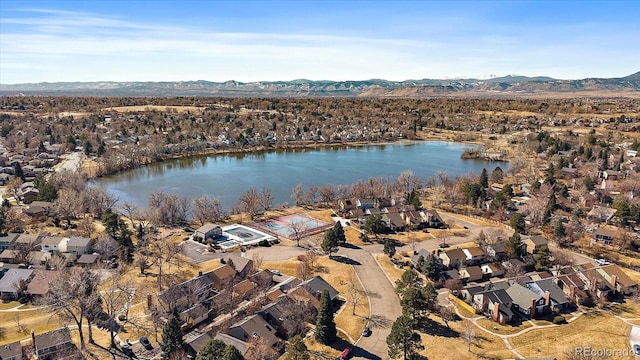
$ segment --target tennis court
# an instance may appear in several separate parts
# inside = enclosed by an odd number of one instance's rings
[[[332,227],[333,225],[306,215],[297,214],[293,214],[257,223],[251,226],[254,227],[276,236],[285,238],[291,240],[296,240],[296,231],[300,238],[323,231]]]

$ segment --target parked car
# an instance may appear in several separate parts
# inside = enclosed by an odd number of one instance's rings
[[[152,344],[150,342],[147,337],[141,337],[139,341],[147,350],[152,350],[153,348]]]
[[[640,344],[634,344],[633,347],[635,355],[640,355]]]
[[[129,358],[133,358],[135,357],[135,353],[134,353],[130,344],[123,344],[121,348],[124,354],[128,356]]]
[[[371,329],[369,327],[365,327],[362,332],[362,336],[365,337],[369,337],[372,333]]]
[[[340,355],[339,359],[349,359],[352,355],[352,350],[350,347],[346,347]]]

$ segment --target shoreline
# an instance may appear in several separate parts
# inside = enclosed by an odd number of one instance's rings
[[[414,139],[403,138],[392,141],[386,140],[378,142],[366,141],[322,143],[288,144],[277,144],[273,146],[267,146],[263,145],[246,148],[231,148],[221,149],[211,148],[201,151],[192,153],[175,155],[160,159],[146,161],[134,167],[125,168],[112,172],[99,175],[95,175],[95,171],[94,167],[97,166],[97,161],[85,159],[80,168],[81,173],[87,176],[87,180],[93,180],[114,175],[126,171],[135,169],[139,167],[163,162],[171,160],[188,159],[186,158],[217,155],[252,154],[256,154],[281,151],[296,150],[311,150],[356,147],[399,145],[408,146],[420,142],[451,142],[470,145],[479,146],[486,148],[486,143],[478,139],[456,139],[456,135],[469,136],[476,136],[467,132],[452,131],[444,133],[430,129],[431,130],[422,131],[418,138]],[[506,157],[498,161],[504,162],[508,162],[510,158]],[[477,159],[490,161],[492,160],[479,158]],[[474,158],[462,158],[472,160]]]

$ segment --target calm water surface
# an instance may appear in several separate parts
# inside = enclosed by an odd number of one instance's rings
[[[506,169],[507,163],[490,162],[479,160],[464,160],[459,157],[463,151],[472,145],[449,142],[425,141],[407,144],[403,143],[324,149],[302,149],[246,154],[225,154],[193,157],[157,163],[98,179],[96,185],[103,187],[123,201],[133,202],[143,206],[147,205],[148,195],[159,190],[193,198],[206,194],[210,197],[218,197],[226,209],[234,206],[241,194],[253,187],[261,190],[264,186],[272,190],[275,204],[290,202],[291,190],[298,184],[308,185],[341,184],[351,184],[360,179],[365,180],[370,177],[390,177],[394,180],[403,170],[410,170],[425,180],[441,169],[452,175],[479,172],[484,168],[491,172],[497,165]]]

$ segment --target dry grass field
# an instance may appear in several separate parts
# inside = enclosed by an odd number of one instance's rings
[[[398,268],[392,263],[387,255],[380,253],[375,254],[375,258],[378,263],[382,269],[392,281],[394,283],[399,280],[404,272],[404,270]]]
[[[505,335],[514,334],[523,330],[529,328],[533,326],[530,322],[524,322],[517,326],[505,325],[501,325],[489,319],[483,318],[477,320],[477,324],[483,328],[492,332],[499,335]]]

